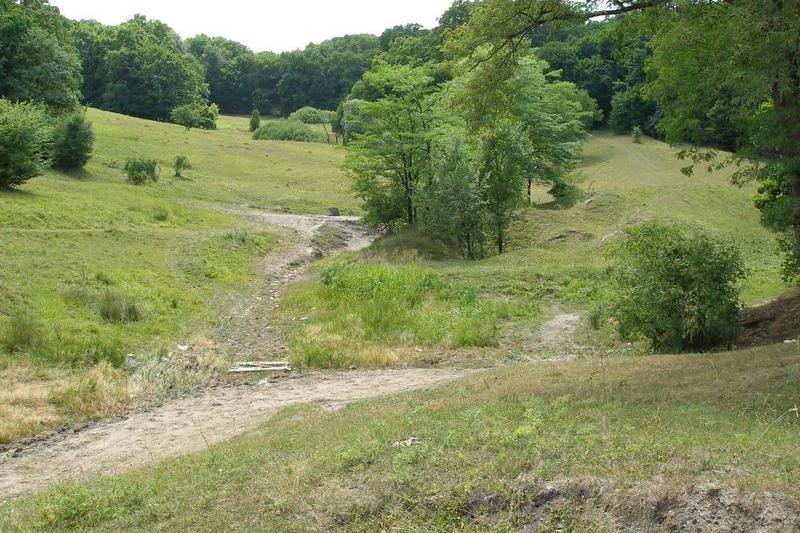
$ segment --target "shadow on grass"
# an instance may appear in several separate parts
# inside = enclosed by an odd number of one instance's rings
[[[15,187],[11,186],[0,185],[0,198],[9,198],[20,197],[31,198],[37,196],[37,195],[29,191]]]

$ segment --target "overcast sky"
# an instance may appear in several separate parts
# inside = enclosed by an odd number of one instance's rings
[[[214,36],[222,36],[243,43],[255,51],[271,51],[278,52],[302,48],[311,42],[319,42],[329,38],[346,34],[365,33],[380,34],[384,29],[399,24],[418,23],[428,27],[436,26],[436,20],[451,4],[452,0],[228,0],[207,1],[186,0],[50,0],[51,4],[57,6],[63,15],[72,19],[93,19],[109,25],[120,23],[138,13],[167,23],[183,37],[188,37],[201,33]]]

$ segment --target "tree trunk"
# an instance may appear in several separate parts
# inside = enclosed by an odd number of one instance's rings
[[[532,204],[532,194],[531,190],[532,186],[532,178],[528,178],[527,183],[527,191],[528,205]]]

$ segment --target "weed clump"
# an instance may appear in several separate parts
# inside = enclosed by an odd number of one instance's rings
[[[110,290],[103,293],[98,303],[98,312],[101,318],[107,322],[122,323],[130,323],[139,321],[142,318],[136,302]]]
[[[2,340],[3,347],[10,353],[19,352],[25,352],[35,350],[40,344],[42,340],[42,335],[41,326],[38,320],[31,314],[25,311],[19,311],[12,314],[6,325]]]

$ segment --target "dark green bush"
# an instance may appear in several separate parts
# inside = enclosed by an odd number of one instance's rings
[[[292,120],[276,120],[269,121],[255,131],[253,135],[253,139],[262,140],[290,141],[323,143],[328,142],[322,133],[314,131],[301,122]]]
[[[135,302],[111,290],[107,290],[103,294],[98,303],[98,312],[102,319],[108,322],[125,323],[137,322],[142,318]]]
[[[254,109],[251,114],[250,118],[249,127],[249,132],[255,132],[261,125],[261,120],[260,113],[258,109]]]
[[[612,270],[613,294],[607,310],[609,317],[616,323],[620,336],[625,339],[647,338],[658,351],[681,350],[700,350],[730,345],[735,341],[738,330],[740,309],[739,296],[739,283],[746,275],[740,255],[733,245],[721,242],[698,230],[656,223],[648,223],[629,230],[627,239],[615,250],[616,263]]]
[[[158,165],[155,160],[136,157],[127,159],[124,168],[128,181],[134,184],[139,185],[146,183],[149,180],[154,182],[157,181]]]
[[[36,176],[41,175],[50,163],[52,132],[46,112],[41,107],[28,103],[14,104],[4,99],[0,99],[0,187],[18,185]]]
[[[197,128],[211,130],[216,129],[216,121],[219,115],[219,107],[215,104],[207,105],[201,102],[186,104],[175,107],[170,114],[171,120],[176,124],[184,126],[188,129]]]
[[[73,170],[83,168],[90,158],[94,141],[94,133],[92,127],[83,114],[74,114],[61,121],[57,126],[54,133],[53,147],[54,165],[58,168],[65,170]]]

